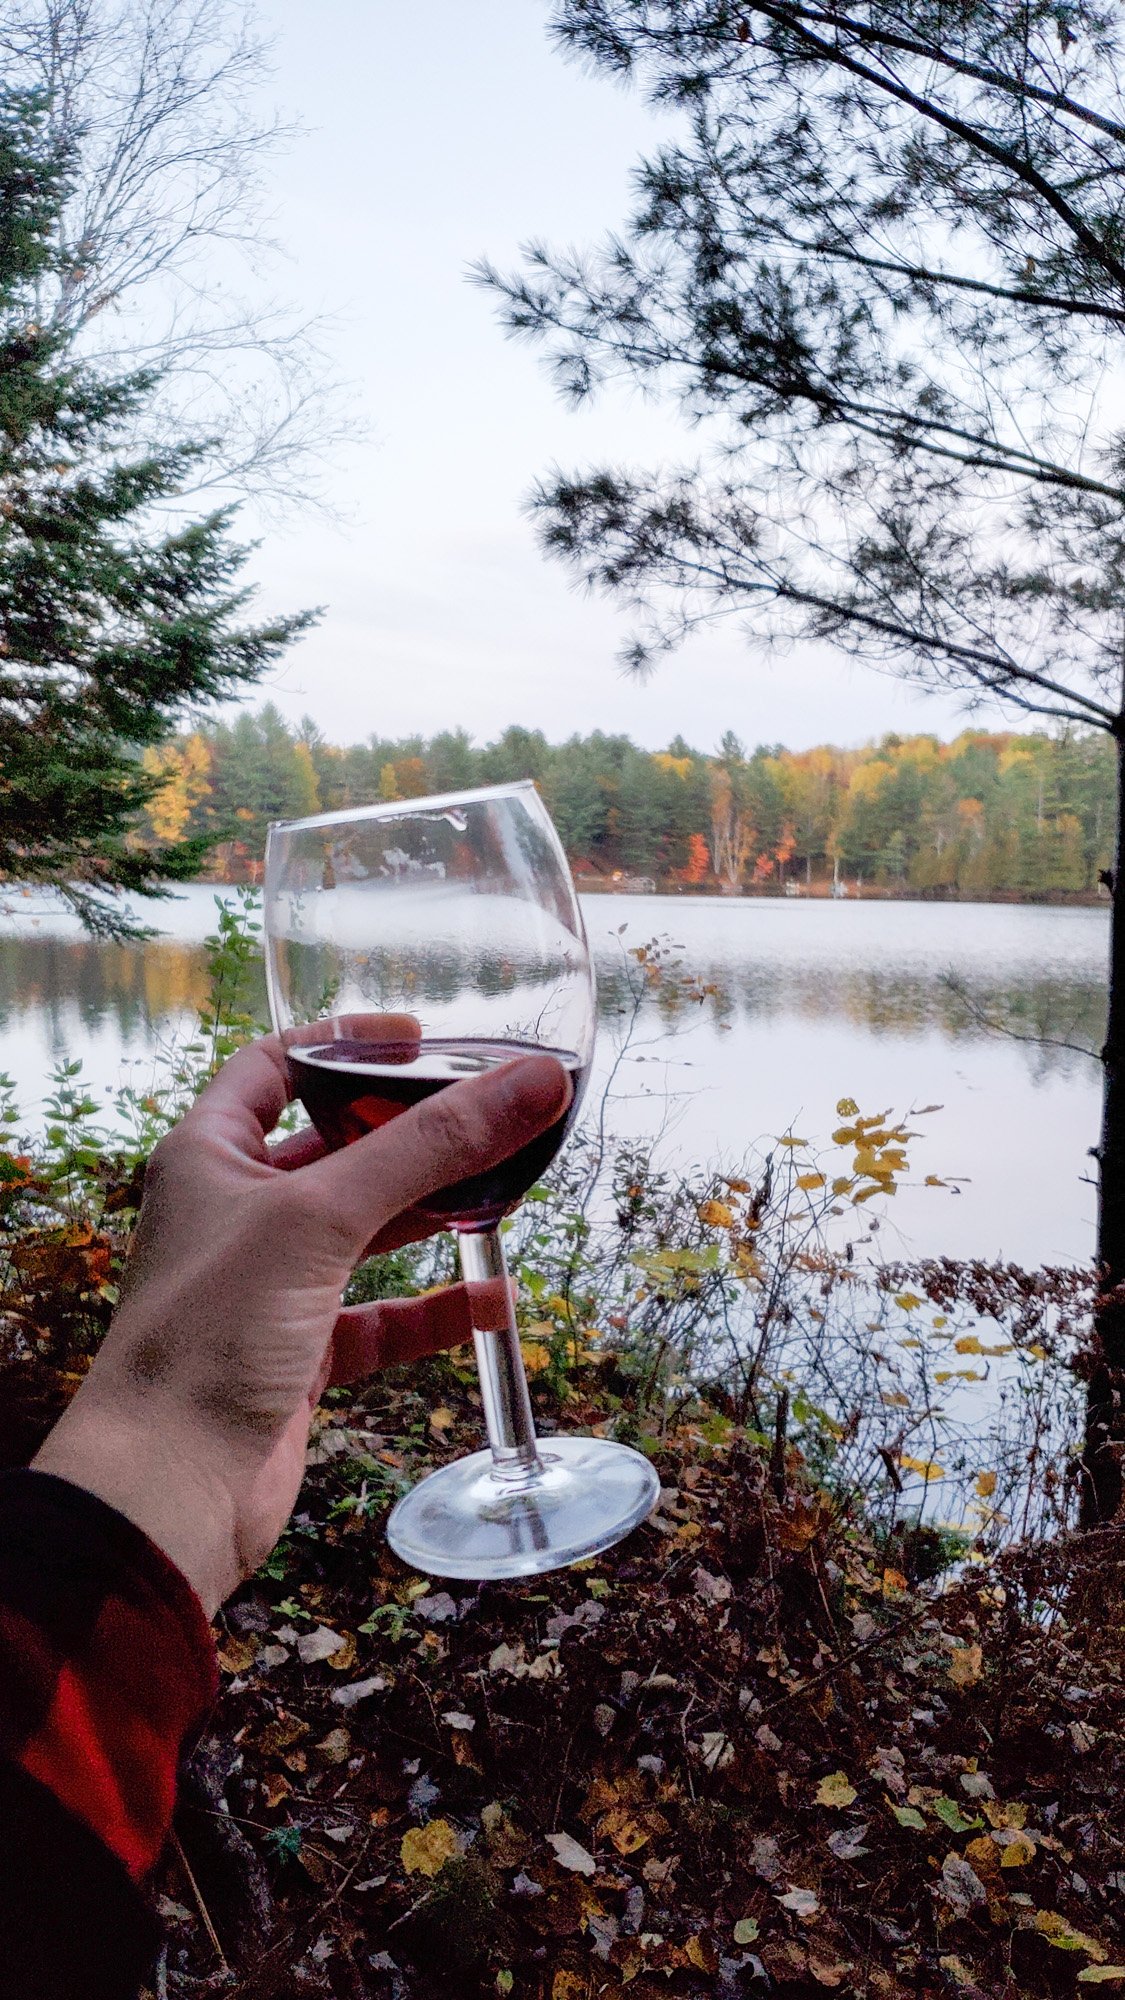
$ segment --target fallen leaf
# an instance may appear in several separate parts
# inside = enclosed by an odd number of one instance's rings
[[[588,1992],[588,1983],[584,1975],[562,1968],[555,1973],[551,1989],[551,2000],[585,2000]]]
[[[867,1823],[855,1827],[841,1828],[828,1837],[827,1845],[836,1858],[843,1861],[855,1860],[867,1854],[870,1850],[864,1843],[864,1837],[867,1832]]]
[[[491,1858],[499,1869],[518,1868],[527,1854],[529,1843],[528,1837],[505,1813],[500,1803],[494,1801],[484,1807],[481,1813],[481,1825]]]
[[[705,1935],[699,1934],[690,1937],[685,1941],[684,1952],[688,1964],[705,1973],[712,1975],[718,1971],[718,1956],[712,1943]]]
[[[896,1819],[901,1826],[918,1831],[925,1831],[925,1821],[923,1815],[915,1807],[891,1804],[891,1809]]]
[[[522,1644],[515,1647],[503,1642],[489,1656],[488,1669],[491,1674],[502,1673],[516,1675],[521,1666],[526,1667],[526,1651]]]
[[[1036,1911],[1033,1921],[1035,1929],[1047,1938],[1050,1944],[1060,1949],[1085,1951],[1091,1958],[1100,1963],[1107,1961],[1108,1953],[1100,1942],[1073,1928],[1060,1913],[1052,1911]]]
[[[1002,1869],[1010,1869],[1023,1866],[1034,1859],[1036,1851],[1035,1844],[1023,1833],[1015,1832],[1002,1848],[1000,1865]]]
[[[781,1865],[779,1843],[774,1836],[760,1835],[755,1837],[751,1845],[748,1865],[764,1880],[771,1885],[781,1876]]]
[[[697,1566],[693,1573],[693,1581],[696,1594],[709,1603],[722,1603],[728,1601],[732,1594],[732,1585],[728,1578],[711,1574],[701,1566]]]
[[[458,1853],[459,1845],[456,1833],[450,1823],[443,1819],[434,1819],[423,1826],[410,1829],[403,1837],[400,1851],[403,1868],[407,1874],[418,1873],[428,1877],[436,1876],[447,1861]]]
[[[440,1436],[451,1428],[455,1421],[454,1412],[446,1406],[439,1406],[430,1413],[429,1420],[429,1428],[435,1435]]]
[[[470,1731],[476,1727],[476,1718],[462,1711],[453,1710],[442,1713],[442,1721],[451,1728],[458,1731]]]
[[[816,1803],[821,1806],[837,1809],[843,1809],[853,1804],[857,1796],[856,1790],[843,1770],[838,1770],[832,1774],[823,1778],[819,1783],[816,1794]]]
[[[1108,1964],[1095,1964],[1085,1968],[1078,1973],[1076,1982],[1090,1984],[1099,1983],[1114,1984],[1125,1983],[1125,1966]]]
[[[942,1867],[941,1888],[946,1900],[958,1915],[967,1915],[974,1907],[987,1903],[987,1893],[983,1884],[973,1868],[962,1856],[951,1851],[946,1854]]]
[[[444,1591],[429,1592],[417,1598],[412,1607],[413,1611],[427,1623],[435,1624],[456,1620],[458,1613],[458,1606],[450,1594]]]
[[[338,1764],[346,1760],[352,1744],[349,1733],[344,1727],[335,1727],[316,1746],[318,1753],[329,1763]]]
[[[971,1971],[959,1957],[948,1955],[940,1958],[940,1967],[959,1987],[975,1987],[975,1982]]]
[[[354,1666],[356,1658],[356,1639],[352,1633],[342,1634],[343,1643],[341,1647],[327,1657],[326,1663],[331,1671],[338,1673],[348,1671]]]
[[[983,1657],[981,1645],[975,1643],[968,1646],[953,1648],[949,1668],[949,1676],[954,1685],[960,1688],[966,1688],[975,1684],[981,1678],[983,1670]]]
[[[963,1834],[981,1826],[982,1822],[979,1816],[975,1816],[971,1819],[965,1817],[955,1801],[945,1796],[940,1796],[931,1801],[931,1810],[946,1826],[949,1830],[956,1834]]]
[[[979,1772],[963,1772],[959,1778],[959,1785],[969,1797],[984,1801],[994,1801],[995,1794],[991,1779],[986,1774]]]
[[[735,1944],[741,1946],[751,1944],[758,1938],[760,1927],[757,1919],[750,1917],[745,1917],[737,1921],[734,1926],[733,1935]]]
[[[819,1913],[819,1900],[813,1891],[804,1888],[792,1887],[787,1893],[779,1895],[777,1899],[781,1907],[804,1919],[811,1919]]]
[[[340,1634],[323,1625],[319,1625],[309,1632],[297,1638],[296,1649],[303,1664],[308,1665],[327,1660],[345,1648],[347,1642]]]
[[[721,1770],[732,1762],[734,1755],[734,1747],[726,1733],[721,1731],[703,1732],[700,1740],[704,1767],[711,1771]]]
[[[845,1977],[852,1969],[851,1962],[842,1962],[831,1965],[820,1961],[810,1956],[808,1963],[808,1970],[820,1985],[833,1989],[839,1986]]]
[[[348,1710],[377,1693],[385,1690],[388,1684],[382,1674],[374,1676],[333,1689],[329,1696],[329,1700],[340,1708]]]
[[[599,1835],[609,1840],[619,1854],[626,1855],[636,1852],[647,1843],[653,1835],[642,1819],[632,1817],[627,1810],[621,1809],[604,1814],[598,1825]]]
[[[258,1640],[252,1635],[247,1638],[239,1638],[232,1634],[226,1638],[223,1645],[216,1653],[220,1667],[223,1672],[233,1675],[244,1673],[254,1661],[258,1651]]]
[[[596,1874],[596,1862],[587,1849],[565,1832],[546,1835],[547,1844],[551,1846],[559,1865],[566,1870],[588,1876]]]

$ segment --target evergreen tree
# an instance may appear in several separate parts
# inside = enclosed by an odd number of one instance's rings
[[[1122,4],[1077,0],[966,0],[962,6],[853,7],[829,0],[557,0],[554,26],[563,46],[681,113],[676,136],[640,165],[630,221],[592,258],[537,249],[513,280],[481,272],[501,296],[510,330],[547,339],[556,380],[577,400],[614,373],[677,401],[705,441],[697,466],[650,473],[608,466],[545,481],[536,498],[545,543],[590,583],[621,594],[647,621],[628,655],[638,668],[705,618],[753,609],[754,631],[788,641],[801,634],[969,696],[1109,734],[1118,767],[1096,1257],[1100,1287],[1083,1494],[1085,1518],[1111,1520],[1125,1500],[1125,712],[1121,636],[1125,607],[1125,439],[1115,387],[1125,320],[1125,93],[1121,81]],[[1020,873],[1043,881],[1046,810],[1037,810],[1033,838],[1020,840]],[[907,861],[905,828],[892,862]]]
[[[200,853],[188,844],[146,844],[135,832],[139,810],[160,786],[160,774],[145,769],[141,752],[164,737],[185,708],[232,693],[255,679],[309,620],[303,615],[255,627],[239,623],[250,593],[236,581],[247,553],[230,539],[228,512],[174,525],[168,512],[195,459],[193,449],[165,449],[141,458],[118,455],[116,443],[137,421],[156,385],[146,372],[114,377],[85,365],[69,350],[66,332],[36,320],[37,293],[66,279],[71,263],[59,224],[69,168],[45,138],[45,106],[32,98],[0,94],[0,879],[52,886],[93,930],[120,935],[129,931],[113,892],[147,890],[197,871]]]

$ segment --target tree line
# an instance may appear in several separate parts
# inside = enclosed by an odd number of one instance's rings
[[[538,784],[578,875],[635,878],[695,891],[825,890],[831,882],[893,892],[966,897],[1078,895],[1095,891],[1112,853],[1115,775],[1113,743],[1100,731],[1069,728],[1053,734],[965,731],[948,744],[931,735],[890,734],[860,748],[819,747],[795,753],[779,745],[744,746],[732,731],[708,754],[677,738],[664,751],[648,752],[626,737],[596,731],[553,746],[542,732],[514,726],[481,747],[462,729],[337,747],[307,718],[292,728],[272,703],[229,721],[203,723],[143,751],[144,773],[156,786],[143,811],[140,832],[145,842],[173,849],[186,842],[210,843],[211,869],[223,878],[240,879],[257,873],[270,820],[522,779]]]

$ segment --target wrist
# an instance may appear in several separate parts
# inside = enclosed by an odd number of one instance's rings
[[[148,1404],[143,1414],[128,1412],[112,1402],[90,1395],[84,1386],[50,1434],[31,1465],[34,1470],[52,1473],[90,1492],[125,1516],[149,1538],[186,1578],[210,1619],[242,1579],[237,1506],[229,1483],[205,1446],[173,1414]]]

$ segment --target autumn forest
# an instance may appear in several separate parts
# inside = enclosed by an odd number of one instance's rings
[[[255,877],[269,820],[530,777],[540,786],[579,878],[641,878],[658,886],[706,892],[828,892],[834,881],[851,890],[977,898],[1069,898],[1097,894],[1099,873],[1109,865],[1113,822],[1114,749],[1107,735],[1070,729],[1053,735],[965,731],[949,744],[929,735],[889,735],[860,748],[819,747],[795,753],[775,744],[748,749],[732,731],[708,754],[677,738],[663,751],[651,754],[624,737],[596,732],[552,746],[541,732],[511,726],[494,742],[479,748],[461,731],[336,747],[307,718],[295,731],[271,703],[228,723],[206,724],[143,752],[145,769],[160,782],[147,805],[142,834],[172,848],[192,839],[210,842],[206,871],[228,881]]]

